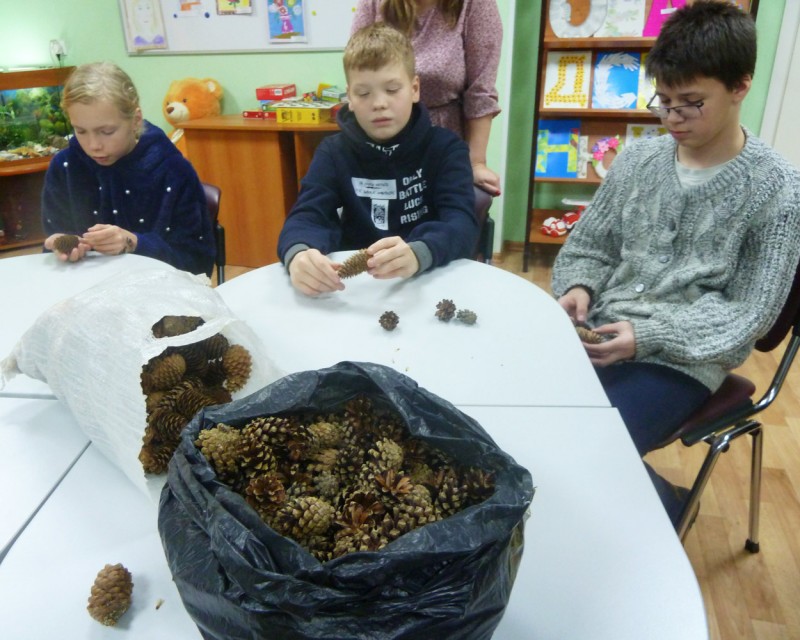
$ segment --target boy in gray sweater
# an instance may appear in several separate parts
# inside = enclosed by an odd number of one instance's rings
[[[745,362],[755,343],[774,323],[788,294],[800,252],[800,172],[740,124],[740,107],[750,88],[756,61],[756,30],[752,18],[730,3],[699,0],[676,11],[667,21],[646,61],[647,73],[656,80],[656,94],[649,106],[670,134],[630,145],[617,157],[591,203],[560,252],[554,266],[552,288],[561,305],[576,323],[585,322],[610,339],[584,347],[613,406],[617,407],[641,456],[652,450],[719,387],[727,372]],[[677,525],[687,491],[668,484],[647,467],[672,520]]]

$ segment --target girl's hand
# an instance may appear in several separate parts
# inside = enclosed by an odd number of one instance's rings
[[[592,364],[598,366],[606,366],[615,362],[633,359],[636,353],[635,334],[632,325],[628,320],[595,327],[594,331],[602,335],[612,336],[606,341],[596,344],[583,343]]]
[[[91,248],[91,245],[82,239],[80,239],[77,247],[73,248],[69,254],[63,253],[55,249],[54,243],[57,238],[66,234],[56,233],[48,237],[44,243],[44,248],[50,251],[53,251],[58,259],[65,262],[76,262],[82,259]]]
[[[92,249],[106,255],[116,255],[124,253],[131,253],[135,251],[137,244],[137,239],[136,235],[115,225],[98,224],[89,228],[83,236],[83,240],[90,245]]]

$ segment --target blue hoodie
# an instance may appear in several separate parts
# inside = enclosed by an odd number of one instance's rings
[[[68,147],[54,156],[47,171],[42,197],[42,222],[46,234],[61,233],[82,234],[95,224],[111,224],[137,234],[136,254],[155,258],[192,273],[211,273],[216,250],[211,221],[202,185],[191,164],[186,160],[160,128],[145,122],[142,136],[132,151],[109,166],[99,165],[84,152],[75,137],[71,138]]]
[[[410,246],[420,262],[420,272],[446,264],[457,258],[468,258],[473,255],[479,234],[474,208],[473,178],[467,145],[454,132],[432,125],[427,111],[423,105],[415,103],[409,123],[392,140],[376,143],[367,136],[346,105],[337,115],[341,132],[324,139],[316,150],[308,172],[302,181],[300,193],[281,231],[278,246],[279,257],[286,266],[300,250],[315,248],[324,254],[339,250],[363,249],[384,237],[401,236]]]

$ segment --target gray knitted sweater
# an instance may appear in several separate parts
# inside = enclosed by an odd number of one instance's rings
[[[674,167],[676,144],[669,135],[638,142],[625,149],[614,162],[603,184],[559,253],[554,266],[552,288],[557,298],[576,285],[585,287],[593,294],[588,323],[595,326],[629,319],[635,331],[637,361],[663,364],[687,373],[715,391],[729,370],[738,366],[747,358],[756,340],[768,330],[777,317],[790,288],[800,252],[800,172],[746,129],[747,140],[741,153],[706,184],[688,188],[681,187]]]

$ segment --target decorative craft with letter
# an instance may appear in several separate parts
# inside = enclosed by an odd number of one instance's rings
[[[542,108],[564,108],[568,109],[583,108],[589,108],[589,85],[591,73],[590,67],[592,58],[590,51],[556,51],[547,54],[547,58]]]

